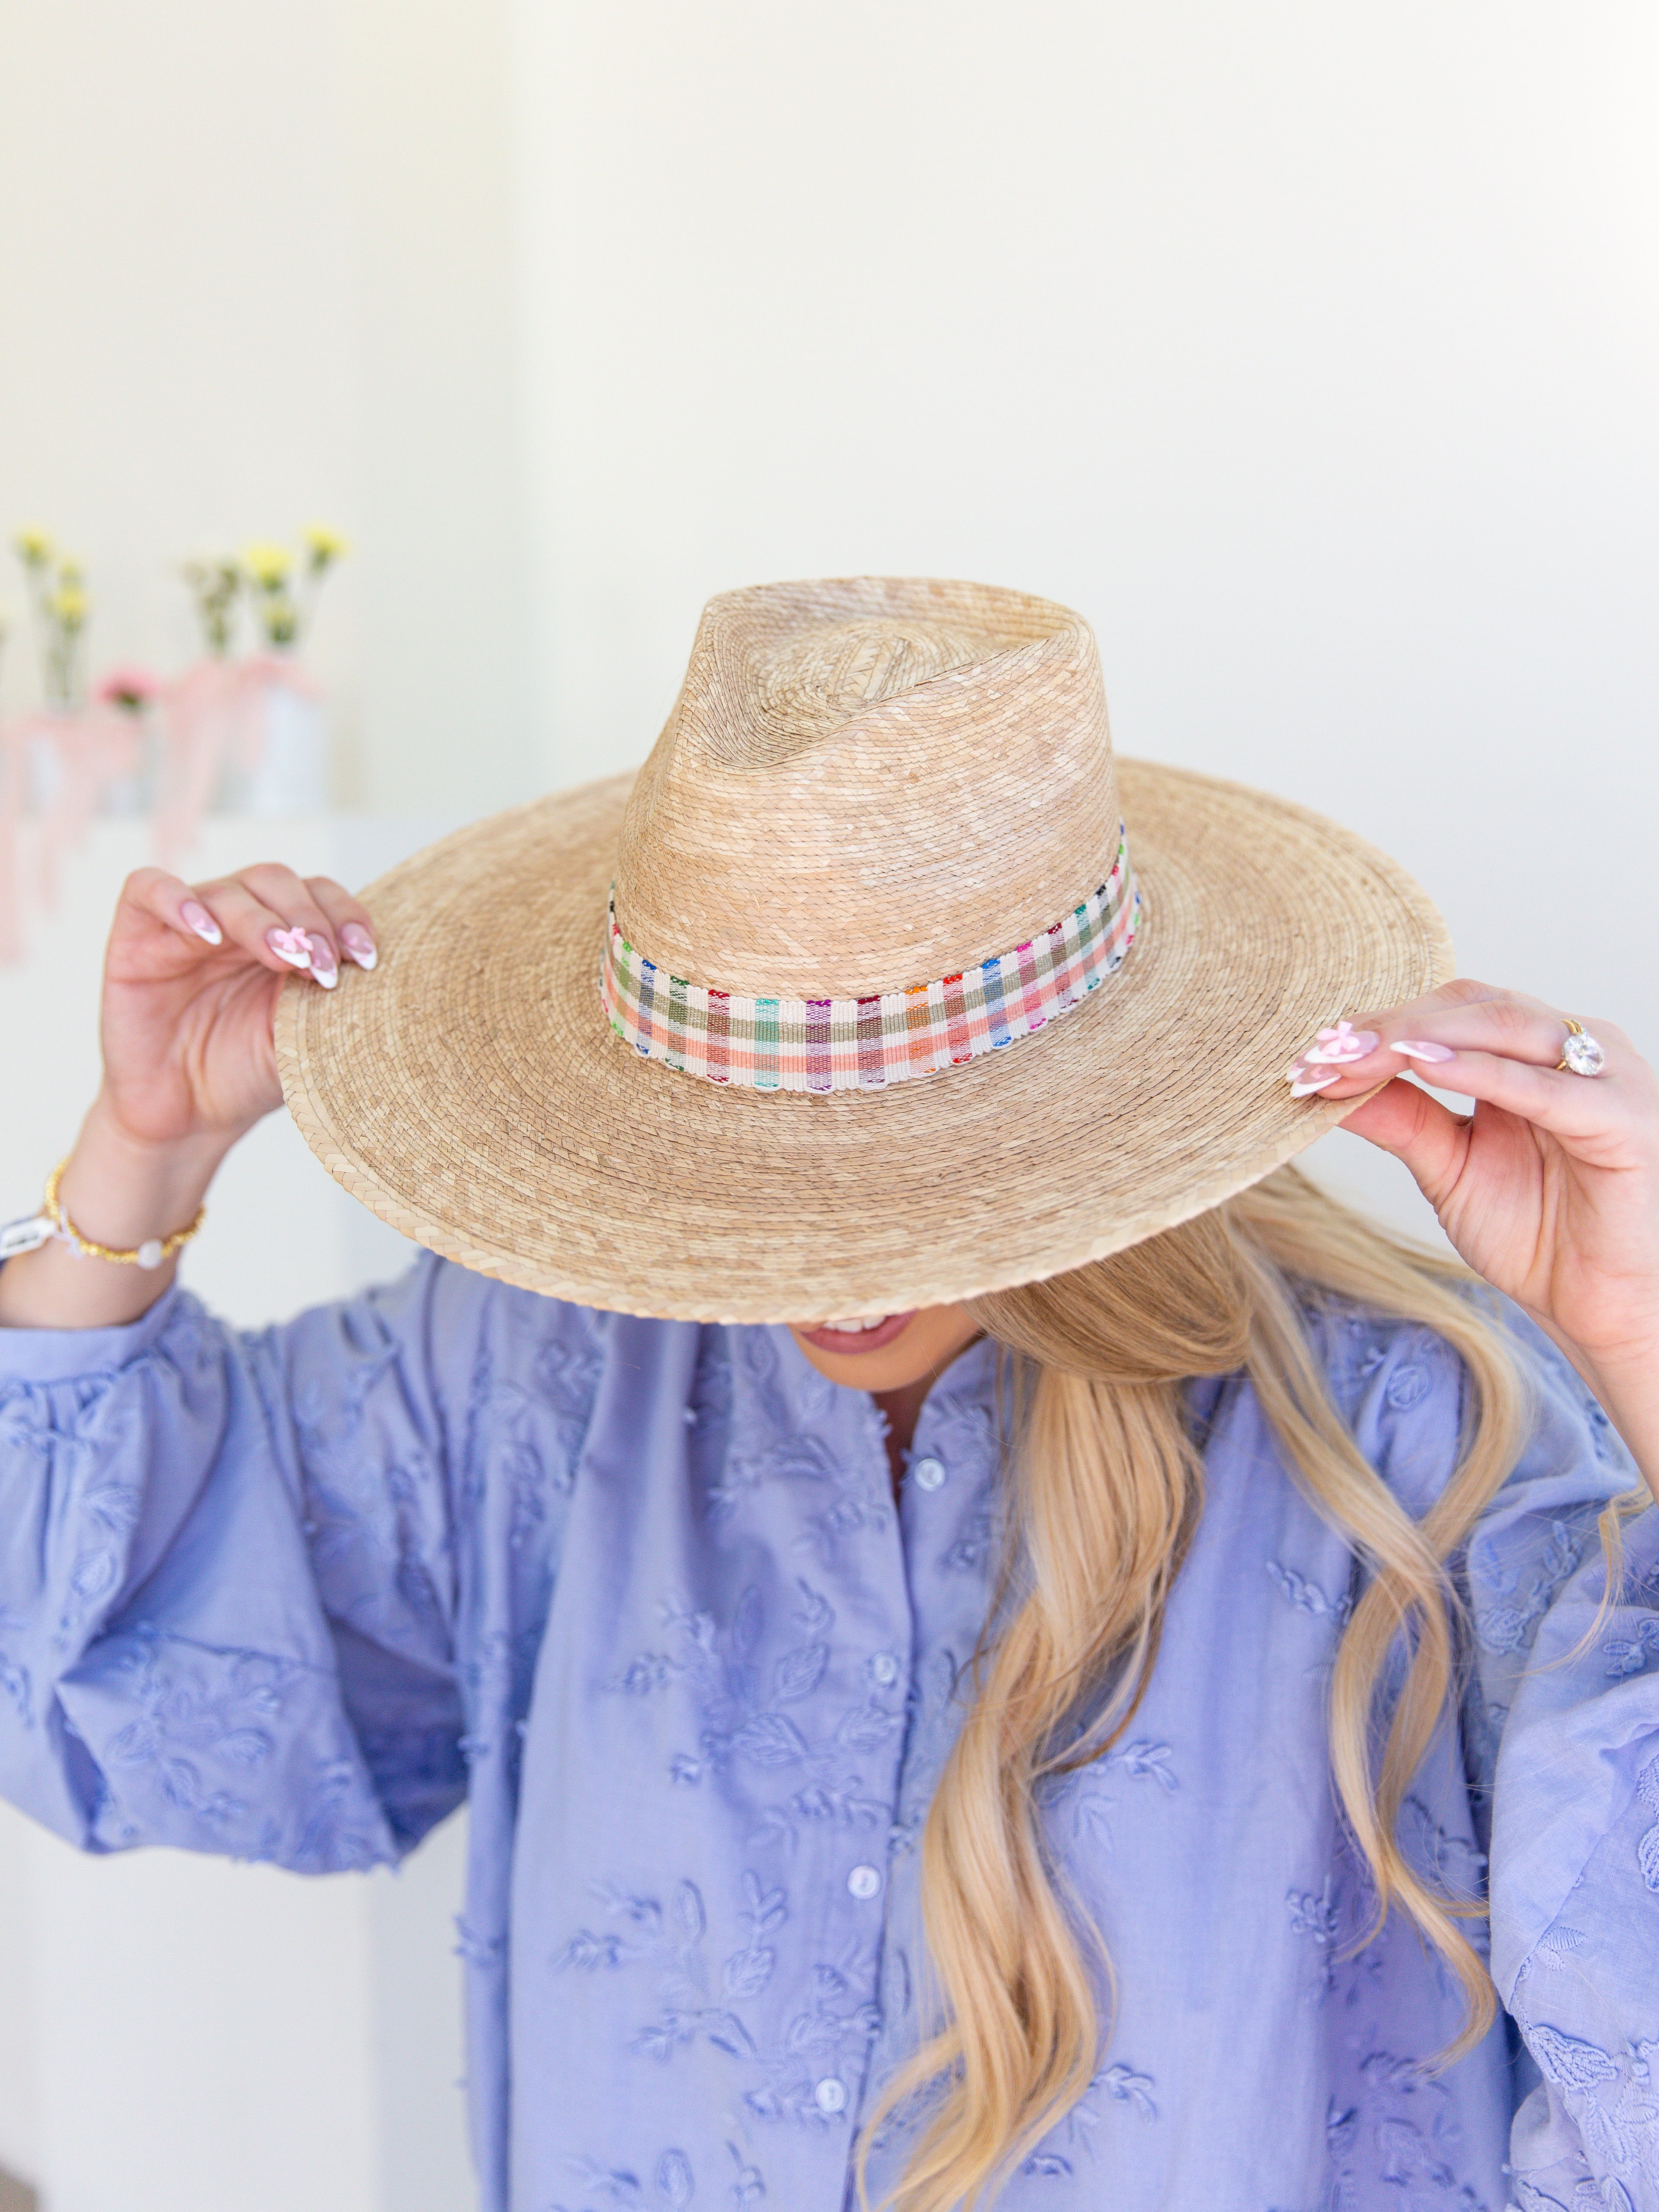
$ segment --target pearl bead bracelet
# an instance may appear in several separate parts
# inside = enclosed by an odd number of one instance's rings
[[[67,1157],[52,1170],[45,1187],[42,1212],[37,1217],[8,1224],[0,1232],[0,1261],[40,1246],[54,1236],[71,1245],[80,1255],[118,1264],[131,1264],[149,1272],[160,1267],[199,1231],[206,1217],[204,1206],[189,1225],[162,1238],[149,1238],[132,1249],[117,1249],[85,1237],[73,1225],[59,1197],[60,1179],[68,1164]]]

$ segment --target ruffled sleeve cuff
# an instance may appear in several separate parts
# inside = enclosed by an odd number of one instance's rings
[[[176,1282],[143,1316],[125,1325],[77,1329],[0,1328],[0,1389],[8,1382],[43,1384],[112,1376],[159,1342],[187,1295]]]

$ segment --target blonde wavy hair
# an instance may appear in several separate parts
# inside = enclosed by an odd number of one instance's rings
[[[1008,1531],[994,1640],[975,1657],[977,1694],[944,1770],[922,1838],[922,1894],[930,1961],[943,2025],[888,2085],[860,2150],[860,2202],[872,2136],[898,2106],[942,2081],[945,2094],[883,2212],[943,2212],[975,2205],[1084,2094],[1111,2023],[1097,2016],[1096,1978],[1112,1991],[1110,1960],[1054,1884],[1036,1802],[1040,1784],[1099,1758],[1129,1724],[1155,1662],[1165,1605],[1203,1506],[1203,1466],[1182,1409],[1185,1380],[1243,1370],[1277,1436],[1291,1476],[1371,1572],[1337,1649],[1329,1698],[1333,1777],[1376,1890],[1369,1942],[1393,1906],[1407,1912],[1463,1986],[1464,2028],[1438,2063],[1449,2065],[1487,2032],[1498,2004],[1489,1974],[1458,1923],[1486,1908],[1429,1887],[1401,1855],[1395,1827],[1405,1794],[1456,1683],[1458,1599],[1447,1563],[1518,1458],[1527,1422],[1526,1393],[1503,1335],[1468,1295],[1468,1271],[1389,1237],[1288,1168],[1218,1208],[1098,1263],[975,1302],[971,1310],[1009,1353],[1017,1445],[1008,1471]],[[1458,1462],[1423,1520],[1413,1519],[1365,1461],[1329,1397],[1301,1307],[1310,1293],[1430,1327],[1459,1355],[1469,1382]],[[1618,1574],[1620,1517],[1647,1502],[1645,1491],[1613,1502],[1601,1520],[1611,1604]],[[1410,1662],[1391,1712],[1379,1711],[1382,1669],[1402,1636]]]

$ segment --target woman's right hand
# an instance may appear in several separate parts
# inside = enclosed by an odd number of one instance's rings
[[[260,1118],[282,1103],[271,1033],[276,998],[285,978],[303,969],[319,988],[334,988],[342,957],[372,969],[377,957],[367,911],[337,884],[267,863],[195,888],[155,867],[137,871],[123,886],[106,951],[102,1004],[103,1085],[86,1118],[59,1184],[59,1201],[81,1235],[118,1251],[131,1251],[191,1221],[223,1155]],[[152,1270],[90,1258],[58,1237],[0,1267],[0,1326],[69,1328],[118,1324],[137,1318],[172,1282],[175,1261]]]
[[[275,1004],[284,979],[301,969],[322,988],[335,988],[342,957],[373,968],[376,956],[368,913],[342,886],[325,877],[305,878],[278,864],[262,864],[194,888],[157,868],[140,869],[127,879],[118,904],[106,956],[101,1017],[105,1101],[118,1127],[142,1144],[230,1143],[282,1102],[271,1038]]]

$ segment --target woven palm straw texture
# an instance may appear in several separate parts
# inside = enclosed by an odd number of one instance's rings
[[[1243,787],[1112,756],[1094,639],[1080,618],[1046,601],[970,585],[866,579],[757,588],[709,603],[676,708],[645,768],[484,820],[401,864],[365,893],[383,951],[374,972],[346,971],[331,995],[294,979],[278,1008],[277,1054],[290,1111],[329,1171],[384,1220],[442,1255],[526,1287],[606,1308],[694,1320],[805,1321],[946,1302],[1080,1265],[1205,1209],[1271,1171],[1352,1109],[1289,1098],[1284,1067],[1322,1024],[1415,996],[1451,972],[1445,930],[1422,890],[1387,856],[1317,815]],[[878,1091],[821,1097],[723,1087],[639,1057],[605,1022],[597,983],[611,884],[624,932],[664,972],[744,996],[860,997],[952,975],[1042,932],[1094,890],[1109,871],[1121,819],[1143,900],[1142,927],[1121,969],[1040,1032],[961,1066]]]

